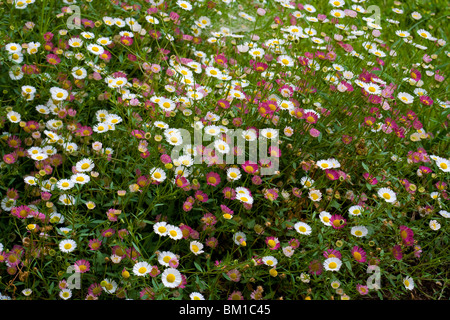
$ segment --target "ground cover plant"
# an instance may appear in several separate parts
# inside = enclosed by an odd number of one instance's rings
[[[9,0],[0,2],[0,295],[1,299],[66,300],[168,299],[249,300],[448,299],[449,241],[448,237],[450,156],[448,81],[448,3],[444,1],[405,1],[319,0],[315,1],[161,0],[112,1],[106,0]]]

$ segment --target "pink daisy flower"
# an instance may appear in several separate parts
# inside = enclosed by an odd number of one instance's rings
[[[298,239],[294,238],[292,238],[288,243],[290,247],[291,247],[295,250],[296,249],[300,246],[300,243]]]
[[[299,198],[301,197],[302,193],[300,188],[294,187],[292,190],[293,195]]]
[[[194,196],[198,201],[203,202],[207,202],[208,200],[208,195],[205,193],[199,190],[194,194]]]
[[[421,79],[421,75],[420,71],[416,69],[412,69],[410,73],[412,80],[413,78],[416,82],[420,80]]]
[[[336,258],[341,259],[342,257],[341,253],[337,250],[333,249],[327,249],[327,250],[323,252],[323,254],[326,259],[331,258]]]
[[[31,213],[31,209],[27,206],[23,205],[18,207],[13,207],[11,211],[12,215],[13,215],[20,219],[24,219],[28,217]]]
[[[205,240],[205,245],[214,249],[215,248],[216,248],[218,244],[218,240],[214,237],[210,237]]]
[[[408,246],[412,246],[414,243],[414,238],[413,240],[414,233],[411,229],[403,225],[399,227],[400,229],[400,235],[402,239],[404,245]]]
[[[224,109],[228,109],[230,107],[230,103],[226,100],[222,99],[220,100],[218,100],[217,105],[222,108]]]
[[[95,251],[99,249],[100,249],[101,245],[102,245],[102,241],[98,239],[92,239],[90,240],[89,241],[88,245],[90,249],[91,250]]]
[[[268,150],[270,156],[273,157],[280,158],[281,156],[281,152],[280,148],[272,146],[270,146]]]
[[[312,128],[309,130],[309,134],[313,137],[318,137],[320,135],[320,131],[314,128]]]
[[[261,185],[262,181],[261,177],[257,175],[253,175],[251,180],[254,185]]]
[[[247,159],[241,166],[243,170],[247,173],[251,174],[255,174],[255,173],[258,169],[258,165],[255,163],[248,160]]]
[[[155,293],[151,287],[146,287],[141,291],[139,293],[141,301],[142,300],[153,300],[155,295]]]
[[[239,291],[234,291],[229,295],[228,300],[244,300],[244,298],[241,292]]]
[[[128,248],[126,251],[126,253],[127,257],[133,260],[137,260],[141,255],[136,249],[132,248]]]
[[[278,191],[275,189],[269,189],[265,191],[264,195],[265,199],[272,201],[276,200],[278,197]]]
[[[49,54],[46,56],[46,60],[49,64],[54,65],[60,64],[61,60],[58,55],[54,54]]]
[[[318,117],[315,113],[311,112],[306,112],[305,114],[304,112],[303,118],[307,123],[314,124],[318,121]]]
[[[281,245],[279,240],[278,239],[278,238],[272,236],[270,237],[266,237],[265,242],[266,243],[270,250],[277,250],[280,246]]]
[[[315,275],[319,275],[322,273],[323,269],[322,262],[321,264],[320,260],[313,260],[309,265],[309,273]]]
[[[173,268],[177,268],[179,266],[179,262],[178,259],[174,258],[170,260],[169,263],[169,267]]]
[[[7,143],[10,147],[15,149],[19,148],[21,144],[21,140],[16,136],[12,136],[7,139]]]
[[[403,256],[402,253],[402,249],[400,245],[396,245],[392,248],[392,252],[393,254],[395,259],[397,260],[401,260]]]
[[[17,266],[20,262],[20,256],[18,253],[10,251],[6,256],[6,264],[7,262],[8,266],[13,267]]]
[[[16,162],[17,158],[15,154],[16,153],[12,153],[8,154],[5,154],[3,157],[3,161],[7,164],[12,164]]]
[[[58,285],[59,289],[62,289],[60,290],[67,288],[67,282],[66,280],[62,280],[60,281],[59,281]]]
[[[177,175],[176,180],[175,178],[175,183],[177,187],[184,188],[186,188],[189,184],[188,180],[185,177]]]
[[[8,190],[7,188],[6,196],[10,199],[17,200],[19,197],[19,193],[17,189],[9,188]]]
[[[351,253],[353,257],[357,262],[362,263],[366,262],[366,253],[363,249],[358,247],[359,246],[354,246],[351,252]]]
[[[339,229],[343,228],[346,224],[346,219],[341,215],[332,215],[330,219],[331,225],[334,229]]]
[[[378,180],[372,175],[366,172],[366,173],[363,174],[364,180],[365,178],[367,182],[372,185],[376,185],[378,182]]]
[[[216,224],[217,223],[217,219],[214,215],[210,213],[207,213],[201,218],[201,222],[208,226],[212,226]]]
[[[337,171],[335,170],[330,169],[326,169],[325,171],[326,177],[330,180],[335,181],[333,180],[337,180],[339,179],[339,175]]]
[[[420,258],[421,252],[422,254],[421,246],[417,245],[415,245],[414,248],[414,255],[416,258]]]
[[[115,230],[111,228],[109,228],[102,231],[102,236],[106,238],[112,237],[115,233]]]
[[[208,172],[210,173],[206,174],[206,178],[207,184],[212,186],[214,187],[218,185],[221,181],[220,175],[214,172]]]
[[[84,273],[89,272],[90,268],[90,263],[86,260],[82,259],[84,260],[79,260],[75,262],[74,266],[75,270],[75,272],[80,273]]]
[[[233,269],[227,272],[227,276],[229,277],[231,281],[235,282],[239,282],[239,281],[241,277],[241,273],[236,269]]]
[[[192,210],[193,206],[191,202],[187,201],[184,202],[182,207],[185,212],[188,212]]]
[[[89,294],[94,296],[96,297],[100,296],[103,290],[102,286],[101,285],[97,283],[94,283],[89,286],[88,291]]]
[[[369,292],[368,287],[363,285],[357,284],[356,287],[357,291],[362,295],[367,295]]]
[[[236,196],[236,192],[233,188],[229,187],[225,187],[222,191],[224,195],[224,198],[227,199],[234,200]]]
[[[99,55],[99,58],[106,61],[110,61],[112,57],[111,53],[108,51],[106,50],[105,49],[103,53]]]
[[[154,277],[158,276],[161,272],[160,271],[156,265],[155,265],[153,266],[152,266],[150,271],[149,274],[150,276],[154,278]]]

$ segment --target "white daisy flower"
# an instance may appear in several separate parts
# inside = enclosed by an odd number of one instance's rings
[[[167,227],[167,223],[163,221],[161,221],[154,224],[153,227],[154,232],[160,236],[167,236],[168,231]]]
[[[143,261],[139,262],[137,262],[133,267],[133,273],[137,276],[138,276],[142,277],[147,275],[151,271],[151,267],[147,262]]]
[[[331,257],[333,258],[328,258],[324,261],[323,265],[326,271],[339,271],[340,268],[342,264],[342,261],[339,259],[335,257]]]
[[[59,247],[61,251],[65,253],[69,253],[75,250],[77,246],[76,242],[74,240],[70,239],[66,239],[64,240],[63,240],[59,243]]]
[[[79,172],[88,172],[92,171],[95,166],[95,165],[92,160],[88,158],[83,158],[85,159],[82,159],[76,163],[76,170]]]
[[[262,258],[262,262],[266,265],[271,267],[275,267],[277,265],[278,261],[275,257],[271,256],[266,256]]]
[[[407,277],[403,279],[403,283],[406,289],[411,290],[415,289],[414,288],[414,281],[411,277]]]
[[[378,196],[384,199],[386,202],[391,203],[395,202],[397,200],[395,192],[388,188],[380,188],[378,192]]]
[[[163,283],[165,287],[171,288],[175,288],[179,286],[181,284],[182,280],[181,274],[177,269],[173,268],[169,268],[165,269],[161,276],[162,282]]]
[[[439,230],[441,227],[440,223],[438,222],[436,221],[438,220],[431,220],[429,223],[430,228],[435,231]]]
[[[305,235],[310,235],[312,231],[311,227],[307,224],[303,222],[299,221],[294,225],[294,229],[299,233]]]
[[[169,225],[167,229],[169,237],[174,240],[178,240],[182,238],[183,236],[181,229],[179,227],[171,225]]]
[[[327,226],[331,226],[331,222],[330,221],[331,217],[332,217],[330,213],[326,211],[322,211],[321,213],[320,211],[319,217],[322,223]]]
[[[177,259],[177,256],[173,253],[169,251],[163,251],[159,253],[158,258],[158,263],[159,263],[164,266],[169,267],[169,264],[170,260],[175,259]],[[170,226],[169,224],[168,226]]]
[[[363,237],[367,235],[368,231],[368,229],[364,226],[355,226],[351,228],[351,234],[357,237]]]
[[[57,187],[61,190],[68,190],[74,187],[74,182],[70,180],[66,179],[61,179],[56,183]]]
[[[190,244],[190,248],[191,252],[192,252],[196,255],[203,253],[204,251],[202,250],[204,246],[200,242],[196,241],[191,241]]]

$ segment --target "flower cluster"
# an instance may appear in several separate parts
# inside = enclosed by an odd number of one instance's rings
[[[2,1],[0,9],[12,13],[1,18],[10,27],[0,31],[0,91],[0,157],[0,253],[0,299],[181,299],[341,299],[410,297],[410,291],[420,285],[427,298],[436,294],[429,289],[446,276],[441,264],[447,259],[450,167],[449,148],[448,52],[444,35],[445,14],[435,5],[387,0],[380,17],[369,16],[366,0],[320,0],[309,4],[292,1],[90,0],[56,1],[46,8],[34,1]],[[368,269],[383,269],[381,284],[368,283]],[[68,280],[71,273],[78,277],[82,290]]]

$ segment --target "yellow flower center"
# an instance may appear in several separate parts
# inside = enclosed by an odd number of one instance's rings
[[[165,233],[167,230],[167,228],[163,226],[161,226],[158,228],[158,232],[163,233]]]
[[[140,267],[138,270],[138,272],[141,274],[143,274],[148,270],[144,267]]]
[[[169,283],[173,283],[174,282],[176,278],[175,275],[171,274],[170,274],[168,275],[167,275],[166,279]]]

